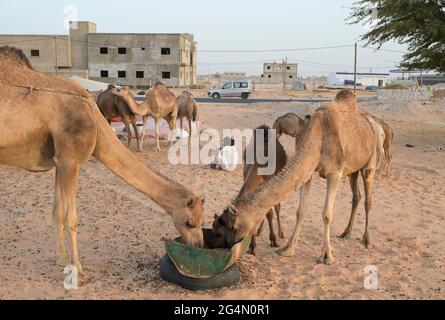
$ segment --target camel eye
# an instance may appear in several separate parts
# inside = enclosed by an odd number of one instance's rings
[[[192,229],[196,228],[196,225],[189,221],[187,221],[186,226],[187,228]]]

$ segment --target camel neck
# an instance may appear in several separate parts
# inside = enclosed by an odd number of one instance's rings
[[[149,197],[164,209],[171,215],[175,209],[185,205],[186,201],[193,193],[183,186],[155,172],[143,164],[118,140],[108,124],[100,114],[96,114],[96,118],[98,123],[98,131],[96,147],[94,152],[94,156],[116,175],[135,188]],[[99,111],[94,109],[94,112],[98,113]]]
[[[271,179],[261,185],[255,190],[247,192],[236,199],[233,204],[242,212],[258,215],[258,219],[263,218],[267,211],[272,207],[286,199],[289,195],[297,190],[303,184],[309,180],[319,164],[321,153],[322,136],[321,127],[322,117],[314,117],[307,129],[304,133],[297,147],[296,155],[288,161],[287,165],[281,170]]]

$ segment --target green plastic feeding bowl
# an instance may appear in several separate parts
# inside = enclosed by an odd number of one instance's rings
[[[179,273],[187,277],[201,279],[211,278],[221,274],[228,269],[234,266],[240,258],[247,250],[251,241],[250,237],[245,238],[229,249],[207,249],[206,244],[211,242],[213,234],[211,229],[203,229],[204,241],[204,248],[199,248],[187,245],[180,242],[177,240],[166,240],[165,245],[167,254]]]

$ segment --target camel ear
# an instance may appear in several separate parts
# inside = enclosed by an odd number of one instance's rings
[[[218,220],[220,218],[216,213],[214,216],[214,220]]]
[[[195,204],[195,197],[193,196],[191,197],[187,200],[187,207],[190,208],[194,208]]]
[[[228,210],[229,211],[231,215],[236,216],[238,216],[238,212],[235,206],[231,205],[229,205]]]
[[[202,204],[206,203],[205,202],[205,195],[203,195],[200,197],[201,203]]]

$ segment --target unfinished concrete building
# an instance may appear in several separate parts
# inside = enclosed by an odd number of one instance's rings
[[[278,63],[274,62],[272,63],[264,63],[263,68],[263,74],[261,75],[262,83],[271,84],[283,84],[284,82],[287,84],[291,84],[297,79],[298,73],[298,63]]]
[[[184,33],[166,34],[132,33],[128,34],[118,33],[97,33],[96,23],[86,21],[70,22],[70,30],[69,35],[0,35],[0,45],[8,45],[20,48],[30,60],[35,69],[43,72],[65,76],[75,75],[94,80],[115,84],[125,85],[136,88],[146,88],[158,81],[162,82],[171,87],[178,87],[193,86],[197,84],[197,45],[192,35]]]

